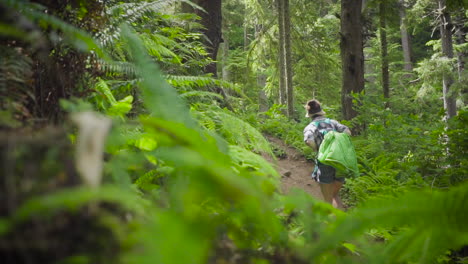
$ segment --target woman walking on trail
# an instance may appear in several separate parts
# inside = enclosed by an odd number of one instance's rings
[[[306,117],[310,117],[312,121],[304,130],[304,142],[312,148],[317,153],[325,134],[329,131],[343,132],[351,135],[351,132],[348,127],[339,123],[338,121],[331,119],[325,117],[325,113],[322,109],[319,101],[314,99],[308,101],[305,107],[307,111]],[[316,160],[315,168],[312,177],[320,184],[320,188],[325,201],[331,204],[336,208],[343,208],[343,205],[339,196],[339,191],[345,181],[344,177],[340,177],[336,175],[336,169],[331,166],[323,164]]]

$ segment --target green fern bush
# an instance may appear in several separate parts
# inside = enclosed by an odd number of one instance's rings
[[[32,88],[29,83],[32,77],[32,61],[29,57],[22,54],[9,47],[0,46],[0,56],[2,59],[0,62],[0,95],[3,99],[0,104],[0,123],[5,127],[15,127],[20,126],[20,121],[32,115],[25,106],[29,102],[34,101],[35,97],[32,92]]]
[[[197,111],[195,114],[200,123],[205,125],[207,129],[218,132],[226,140],[231,144],[240,146],[260,154],[263,153],[273,156],[270,144],[263,136],[260,132],[248,123],[237,117],[234,114],[216,107],[199,104],[192,108]]]
[[[46,219],[71,220],[75,218],[61,218],[61,212],[69,213],[74,212],[83,217],[99,214],[90,221],[106,233],[102,235],[93,228],[80,230],[107,245],[102,238],[112,237],[115,247],[110,260],[125,263],[223,263],[238,257],[244,263],[435,263],[450,250],[457,250],[468,243],[468,233],[465,216],[468,209],[468,187],[466,183],[444,191],[425,188],[417,191],[406,189],[389,190],[383,187],[398,185],[400,180],[408,175],[394,159],[395,155],[373,155],[381,150],[375,137],[371,139],[372,147],[362,150],[360,163],[364,174],[360,179],[362,184],[360,193],[367,199],[357,202],[357,207],[347,213],[337,210],[299,190],[287,196],[280,195],[277,191],[278,174],[265,160],[250,151],[260,152],[269,150],[269,144],[255,127],[214,104],[201,103],[189,105],[177,91],[170,86],[135,31],[125,26],[121,30],[124,43],[121,48],[129,57],[139,81],[135,84],[146,111],[131,119],[124,115],[115,119],[113,129],[106,144],[105,185],[96,190],[74,187],[50,194],[35,196],[20,206],[10,215],[0,217],[0,252],[5,244],[28,262],[31,251],[13,242],[24,223],[47,223]],[[302,129],[306,124],[287,122],[276,108],[267,113],[270,117],[258,123],[262,130],[302,145]],[[89,252],[73,252],[53,262],[105,262],[102,255],[95,256]],[[104,112],[120,101],[105,81],[95,88],[102,96]],[[386,241],[377,241],[368,235],[376,229],[393,231]],[[66,232],[58,232],[60,238],[67,242]]]

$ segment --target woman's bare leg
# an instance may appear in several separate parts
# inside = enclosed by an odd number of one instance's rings
[[[335,208],[344,209],[343,203],[342,202],[339,196],[339,192],[342,186],[343,186],[343,182],[338,181],[334,181],[331,185],[333,186],[332,190],[332,204]]]
[[[334,183],[320,183],[319,185],[324,199],[326,203],[332,204],[334,197]]]

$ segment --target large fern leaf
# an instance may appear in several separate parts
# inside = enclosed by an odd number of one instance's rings
[[[422,263],[429,263],[449,249],[457,249],[462,246],[468,244],[468,227],[466,223],[466,212],[468,212],[468,183],[446,191],[426,190],[409,192],[396,198],[380,198],[371,200],[361,207],[357,209],[347,217],[343,217],[336,225],[332,225],[322,234],[321,241],[310,253],[317,260],[321,254],[343,241],[353,239],[366,230],[376,227],[393,228],[400,228],[398,239],[391,241],[386,249],[381,252],[369,252],[369,255],[378,256],[387,263],[395,263],[407,261]]]
[[[175,87],[189,87],[193,89],[199,87],[219,86],[233,91],[238,94],[242,95],[243,93],[239,86],[229,82],[222,80],[216,79],[212,77],[206,76],[193,76],[171,75],[167,75],[167,79],[170,84]]]
[[[104,51],[91,35],[84,31],[56,17],[43,12],[44,7],[38,4],[34,4],[27,1],[5,0],[2,3],[13,9],[18,11],[24,16],[42,26],[60,30],[65,36],[64,40],[68,40],[77,49],[94,52],[101,57],[105,57]]]
[[[280,176],[273,166],[262,157],[256,154],[241,147],[234,145],[229,145],[229,153],[234,162],[238,165],[249,170],[257,171],[261,174],[267,176],[271,176],[275,181],[276,186],[280,182],[277,182]]]
[[[201,124],[215,122],[217,132],[227,140],[231,144],[241,146],[249,150],[259,153],[266,153],[274,157],[273,153],[269,143],[257,129],[253,127],[248,123],[238,118],[231,114],[216,107],[206,107],[199,105],[197,109],[200,112],[197,116]]]

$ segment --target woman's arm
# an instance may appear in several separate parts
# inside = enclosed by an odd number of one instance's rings
[[[318,151],[318,148],[314,140],[309,139],[304,142],[309,146],[316,152]]]
[[[342,132],[348,134],[350,136],[352,136],[352,134],[349,128],[347,128]]]

